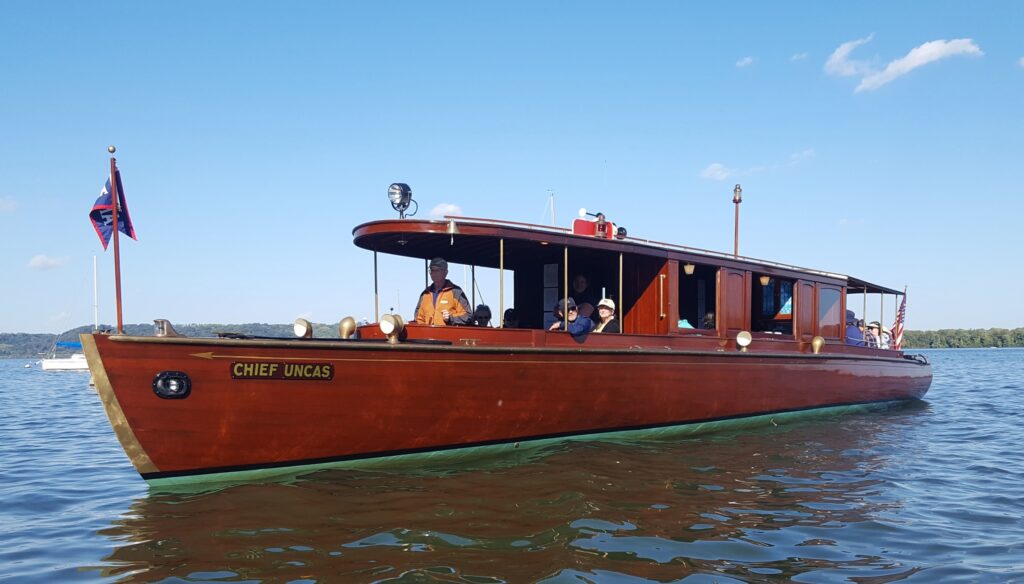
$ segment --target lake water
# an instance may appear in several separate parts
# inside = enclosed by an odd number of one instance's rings
[[[274,484],[245,484],[199,493],[151,493],[124,455],[85,374],[23,368],[28,361],[0,360],[0,581],[22,582],[135,581],[150,582],[628,583],[653,582],[1024,582],[1024,349],[923,351],[935,366],[935,380],[926,400],[895,409],[661,442],[618,444],[576,442],[551,447],[524,460],[497,458],[430,472],[325,471]]]

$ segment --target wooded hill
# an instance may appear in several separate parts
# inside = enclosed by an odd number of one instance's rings
[[[925,348],[957,348],[1024,347],[1024,328],[1010,329],[945,329],[933,331],[906,331],[904,335],[904,349]],[[0,333],[0,358],[39,358],[48,354],[56,341],[77,341],[79,333],[92,331],[92,326],[83,326],[60,334]],[[214,337],[221,332],[231,332],[254,336],[294,338],[292,324],[249,323],[245,324],[191,324],[174,326],[181,334],[193,337]],[[314,337],[319,338],[338,338],[337,325],[314,324]],[[125,324],[125,332],[131,335],[152,336],[155,328],[150,324]],[[57,356],[67,356],[71,351],[61,350]],[[109,325],[100,328],[111,329]]]

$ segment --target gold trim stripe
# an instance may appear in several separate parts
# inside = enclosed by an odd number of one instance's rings
[[[160,472],[159,468],[155,465],[137,439],[126,418],[113,390],[94,339],[93,334],[81,334],[80,338],[95,384],[96,390],[103,404],[108,418],[126,454],[140,474]]]

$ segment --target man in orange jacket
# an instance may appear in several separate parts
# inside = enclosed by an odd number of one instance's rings
[[[419,324],[442,325],[466,325],[471,324],[473,316],[468,299],[462,289],[447,279],[448,267],[446,260],[439,257],[431,260],[429,267],[429,271],[432,282],[420,295],[415,317],[415,322]]]

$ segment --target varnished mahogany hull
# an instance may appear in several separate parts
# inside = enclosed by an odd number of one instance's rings
[[[624,430],[677,426],[697,422],[843,405],[922,398],[931,383],[931,367],[908,359],[849,355],[765,354],[718,351],[456,346],[346,342],[323,343],[285,340],[168,339],[82,335],[97,388],[123,447],[146,480],[312,464]],[[236,363],[332,364],[332,379],[238,379],[231,376]],[[158,398],[153,389],[154,376],[163,371],[182,371],[192,380],[191,393],[184,399]]]

